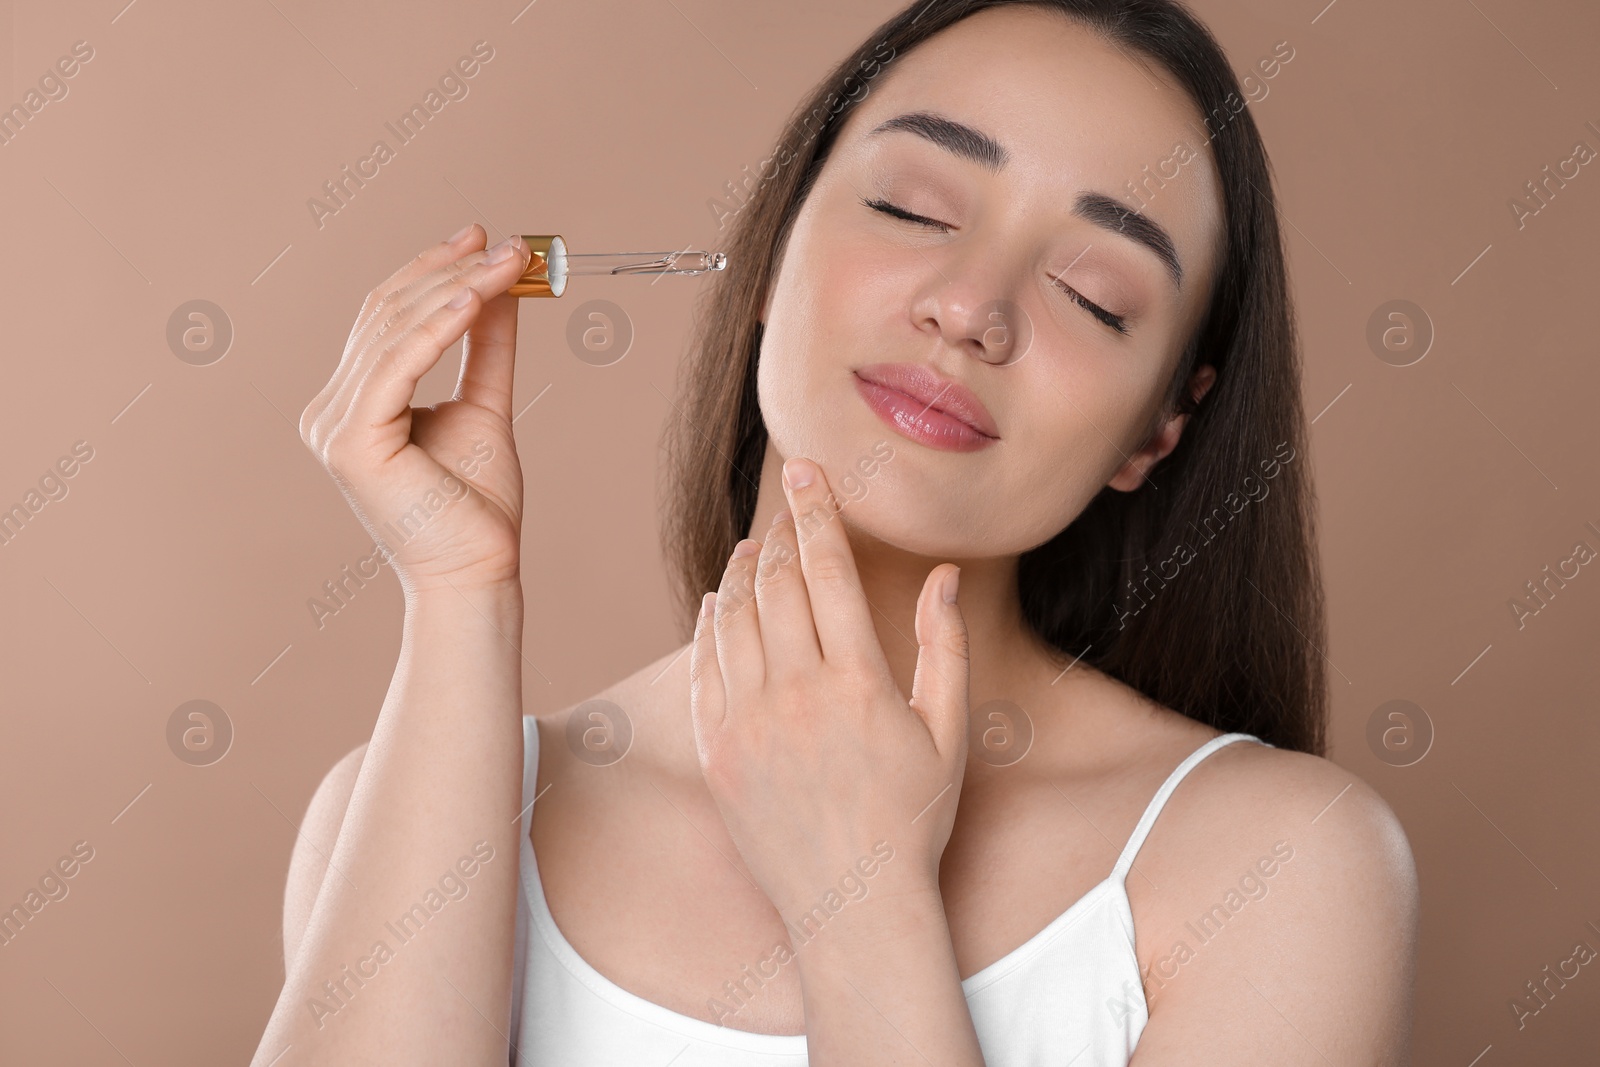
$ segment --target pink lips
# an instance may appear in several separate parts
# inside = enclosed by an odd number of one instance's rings
[[[912,363],[876,363],[855,370],[856,388],[869,406],[883,419],[907,437],[933,447],[955,451],[972,451],[986,447],[1000,438],[994,420],[977,396],[957,382],[944,378],[924,365]]]

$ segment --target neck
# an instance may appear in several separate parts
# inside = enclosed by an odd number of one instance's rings
[[[852,522],[848,503],[839,512],[885,660],[902,694],[910,698],[918,656],[915,622],[916,604],[930,572],[942,562],[954,562],[961,567],[958,603],[968,631],[970,664],[970,697],[974,706],[993,698],[1019,699],[1022,689],[1036,685],[1041,676],[1046,685],[1058,671],[1044,644],[1024,622],[1017,590],[1017,556],[947,559],[917,555],[874,537]],[[763,542],[774,515],[788,504],[781,483],[782,458],[769,442],[762,469],[755,511],[748,536]]]

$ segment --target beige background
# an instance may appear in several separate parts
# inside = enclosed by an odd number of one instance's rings
[[[80,39],[95,55],[0,154],[5,353],[0,508],[16,503],[81,439],[94,455],[0,556],[4,728],[0,905],[15,902],[80,839],[95,855],[0,958],[0,1060],[44,1064],[245,1062],[281,985],[280,895],[295,826],[325,769],[369,734],[396,662],[402,602],[387,571],[318,630],[306,602],[371,542],[295,431],[299,412],[330,374],[363,294],[414,252],[476,219],[492,232],[563,232],[578,251],[716,245],[710,201],[759,161],[800,94],[896,4],[703,0],[373,5],[108,1],[7,6],[0,22],[0,102],[18,101]],[[1581,540],[1600,551],[1594,325],[1600,164],[1590,164],[1519,231],[1507,202],[1581,140],[1600,150],[1600,11],[1590,2],[1198,0],[1241,74],[1285,39],[1296,52],[1254,108],[1277,171],[1307,360],[1305,383],[1331,608],[1332,758],[1373,783],[1403,819],[1418,862],[1424,899],[1415,1045],[1418,1064],[1579,1063],[1600,1041],[1600,973],[1590,965],[1519,1032],[1508,1003],[1582,941],[1600,949],[1595,639],[1600,630],[1600,566],[1587,566],[1519,632],[1507,602]],[[601,369],[575,359],[564,338],[572,299],[524,304],[518,384],[518,436],[530,500],[525,533],[527,712],[567,706],[675,646],[655,528],[656,447],[699,278],[606,283],[637,331],[627,358]],[[495,50],[469,88],[319,230],[305,204],[480,39]],[[1421,304],[1438,333],[1426,358],[1403,369],[1380,361],[1364,340],[1369,316],[1393,298]],[[205,768],[179,762],[164,734],[175,707],[196,698],[221,705],[237,732],[226,758]],[[180,362],[165,340],[168,316],[194,298],[223,307],[236,333],[226,357],[207,367]],[[1421,762],[1395,768],[1368,747],[1367,720],[1392,698],[1425,708],[1436,736]],[[418,402],[446,399],[456,370],[448,355]]]

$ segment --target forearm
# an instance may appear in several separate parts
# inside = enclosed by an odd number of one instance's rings
[[[254,1061],[260,1067],[293,1046],[283,1065],[363,1062],[488,1064],[504,1062],[514,928],[522,771],[521,680],[522,605],[520,587],[456,591],[446,586],[408,599],[401,652],[304,935]]]
[[[814,1067],[865,1064],[899,1064],[940,1067],[982,1067],[983,1060],[962,987],[946,917],[936,887],[891,895],[880,885],[865,899],[847,904],[796,951],[804,999],[809,1063]]]

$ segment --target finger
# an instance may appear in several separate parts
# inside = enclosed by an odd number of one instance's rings
[[[841,666],[887,670],[847,536],[839,519],[838,504],[819,465],[803,458],[792,458],[784,463],[783,483],[794,519],[802,567],[822,657]]]
[[[476,284],[493,291],[502,290],[525,268],[527,245],[519,240],[496,251],[476,253],[418,282],[431,285],[385,319],[352,372],[353,386],[343,388],[335,399],[331,416],[338,424],[364,428],[389,427],[407,415],[419,381],[470,326],[483,306]]]
[[[425,289],[443,272],[452,268],[461,269],[474,261],[467,258],[483,251],[487,235],[478,224],[473,223],[459,239],[446,241],[426,249],[370,291],[347,340],[346,353],[359,357],[375,327],[375,320],[405,307],[420,294],[419,283]]]
[[[765,672],[762,638],[753,586],[754,563],[761,544],[747,537],[738,542],[723,574],[714,609],[714,622],[718,659],[726,690],[735,707],[739,696],[758,692],[764,684]]]
[[[949,564],[934,568],[926,580],[917,604],[916,627],[919,648],[910,705],[923,718],[940,752],[947,755],[955,751],[966,737],[969,711],[969,642],[964,618],[957,603],[945,601],[947,578],[954,585],[959,576],[959,567]]]
[[[397,294],[419,276],[429,273],[470,253],[483,249],[486,235],[482,227],[474,222],[468,226],[465,232],[427,248],[370,292],[349,333],[338,365],[323,388],[302,413],[301,424],[302,437],[310,442],[311,428],[334,403],[365,346],[360,339],[369,326],[374,310],[386,294]]]
[[[345,425],[361,433],[394,426],[398,420],[408,417],[419,379],[437,363],[443,352],[462,336],[481,305],[481,300],[471,287],[465,287],[449,300],[397,335],[377,352],[348,403]],[[457,308],[449,305],[461,300]]]
[[[725,695],[723,681],[717,657],[716,639],[711,622],[711,614],[716,597],[715,592],[703,595],[697,618],[691,653],[690,676],[691,711],[696,747],[704,766],[704,757],[709,751],[709,740],[721,726],[725,712]]]
[[[347,345],[341,369],[323,392],[325,399],[321,412],[313,417],[308,428],[306,416],[302,417],[302,437],[314,448],[320,448],[335,429],[347,420],[354,397],[386,348],[422,317],[450,299],[465,285],[484,286],[493,282],[495,273],[505,273],[503,262],[491,265],[486,262],[496,250],[471,251],[416,279],[400,290],[374,290],[365,303]],[[516,261],[516,249],[511,249],[511,260]]]
[[[511,415],[518,318],[520,299],[503,292],[485,300],[477,319],[467,330],[460,373],[454,394],[455,399],[486,408],[510,421]]]
[[[413,281],[410,286],[387,295],[369,311],[364,307],[364,324],[355,343],[357,353],[345,381],[337,388],[331,402],[331,419],[343,421],[356,393],[385,352],[394,346],[397,337],[414,328],[421,320],[469,286],[485,297],[501,292],[522,272],[529,254],[526,244],[518,237],[484,251],[471,252]],[[458,331],[445,346],[449,348],[460,335]]]
[[[801,674],[814,675],[822,660],[809,597],[801,567],[794,523],[787,509],[781,509],[770,526],[755,569],[755,590],[767,678],[774,680],[792,679]]]
[[[390,297],[408,288],[419,279],[457,260],[469,252],[484,249],[488,233],[475,221],[458,240],[441,242],[424,250],[377,286],[373,292],[379,300]]]

